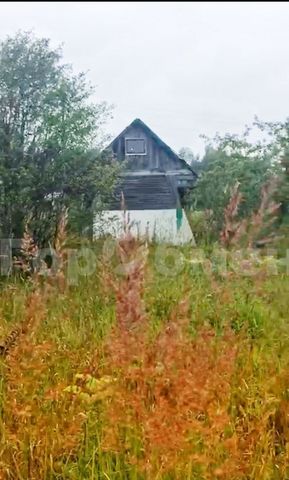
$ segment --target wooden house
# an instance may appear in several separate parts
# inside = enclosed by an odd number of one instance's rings
[[[127,213],[127,217],[133,233],[139,236],[147,235],[149,239],[176,244],[194,242],[193,235],[183,208],[183,201],[185,193],[194,186],[197,176],[190,166],[182,159],[166,144],[140,119],[136,119],[114,139],[107,149],[112,151],[116,161],[123,163],[124,168],[110,203],[108,210],[96,216],[94,226],[94,237],[109,233],[117,237],[122,233],[123,225],[123,212],[121,200],[123,194]]]

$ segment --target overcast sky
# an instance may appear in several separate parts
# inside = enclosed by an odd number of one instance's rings
[[[37,36],[50,37],[54,45],[63,44],[64,59],[74,65],[75,71],[88,71],[88,77],[96,87],[97,99],[114,103],[114,118],[107,126],[108,132],[115,136],[135,118],[140,118],[145,122],[174,149],[178,150],[183,146],[189,146],[196,152],[203,152],[203,140],[199,138],[200,133],[212,136],[216,133],[240,133],[246,124],[251,123],[255,114],[263,120],[284,120],[289,114],[289,3],[257,2],[203,2],[131,2],[74,2],[0,2],[1,38],[20,30],[33,30]]]

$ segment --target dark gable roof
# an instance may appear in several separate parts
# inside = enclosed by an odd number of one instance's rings
[[[197,177],[198,175],[186,161],[178,156],[166,143],[161,140],[159,136],[154,133],[143,121],[139,119],[136,119],[128,126],[111,142],[105,150],[110,149],[114,143],[118,139],[126,133],[130,127],[140,127],[146,131],[156,142],[159,146],[163,148],[171,157],[182,164],[184,169],[188,169],[189,170]]]
[[[121,210],[121,193],[123,193],[126,208],[129,210],[144,210],[167,209],[176,209],[180,204],[178,194],[170,177],[164,174],[162,175],[143,175],[123,176],[120,181],[115,190],[112,201],[110,203],[109,208],[112,210]]]

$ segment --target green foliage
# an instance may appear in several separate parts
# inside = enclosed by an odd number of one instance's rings
[[[241,185],[239,189],[242,196],[242,202],[239,209],[240,219],[248,217],[258,208],[259,199],[262,187],[273,175],[278,177],[278,188],[273,200],[281,204],[278,229],[281,236],[288,237],[288,219],[289,199],[288,176],[289,126],[289,118],[282,122],[262,122],[256,118],[253,125],[264,137],[262,141],[254,142],[250,140],[251,128],[247,128],[241,136],[229,134],[223,136],[217,135],[211,140],[206,137],[207,145],[206,150],[202,159],[193,166],[199,174],[199,179],[196,188],[191,192],[187,201],[192,210],[212,212],[215,225],[215,239],[217,239],[224,222],[224,210],[229,201],[231,189],[237,182]]]
[[[0,294],[1,340],[24,318],[44,312],[32,332],[26,331],[7,357],[1,359],[1,455],[0,472],[4,478],[60,479],[99,479],[112,478],[122,480],[157,478],[161,480],[191,478],[202,480],[206,478],[280,480],[288,477],[288,331],[289,283],[286,275],[271,275],[261,266],[255,269],[255,276],[245,275],[242,268],[236,271],[240,261],[229,256],[227,274],[220,278],[202,262],[196,270],[194,249],[174,248],[183,259],[183,269],[175,278],[158,272],[155,252],[152,247],[146,269],[142,293],[146,311],[140,329],[134,328],[122,331],[117,322],[120,301],[125,305],[121,315],[128,316],[137,305],[135,279],[129,296],[116,295],[120,287],[128,282],[128,276],[111,273],[109,286],[114,292],[109,298],[105,294],[105,281],[99,271],[105,267],[99,261],[97,269],[89,275],[79,275],[78,284],[64,289],[38,292],[36,305],[28,302],[32,286],[9,279]],[[100,245],[89,245],[98,262]]]
[[[70,67],[62,63],[62,51],[52,49],[48,39],[36,39],[29,33],[19,33],[14,37],[9,37],[0,44],[0,220],[1,235],[21,237],[23,229],[23,223],[28,211],[35,235],[39,244],[46,244],[53,234],[59,214],[64,205],[72,208],[71,228],[79,233],[91,226],[92,207],[95,195],[101,200],[109,193],[116,178],[117,171],[111,160],[102,158],[99,153],[102,142],[101,127],[111,110],[105,103],[95,104],[91,101],[93,89],[87,82],[84,74],[74,75]]]
[[[283,122],[262,122],[256,117],[251,127],[247,127],[242,135],[226,134],[222,136],[218,134],[212,139],[202,136],[206,141],[206,149],[203,158],[196,157],[190,148],[182,148],[179,153],[194,169],[199,175],[196,187],[192,191],[187,193],[185,201],[188,209],[188,214],[193,228],[198,232],[201,224],[201,212],[203,212],[203,219],[211,217],[210,241],[217,241],[225,221],[224,215],[225,209],[229,202],[232,187],[238,183],[242,201],[238,209],[240,221],[249,218],[253,219],[259,207],[259,201],[263,187],[274,178],[277,185],[276,191],[272,196],[272,201],[282,204],[278,214],[278,219],[267,232],[270,236],[277,233],[278,239],[284,238],[279,243],[281,250],[288,247],[289,202],[288,169],[289,135],[289,117]],[[203,233],[196,234],[207,243],[208,239],[208,225],[205,224]],[[256,142],[256,136],[261,139]]]
[[[240,191],[243,197],[243,201],[240,207],[240,218],[248,217],[257,207],[259,202],[261,189],[265,182],[269,178],[273,171],[271,158],[264,146],[259,144],[253,145],[247,140],[246,135],[242,138],[228,135],[224,137],[216,137],[213,143],[208,145],[199,170],[199,179],[196,187],[190,195],[190,203],[193,209],[211,211],[216,225],[216,235],[222,226],[224,218],[224,210],[229,201],[231,189],[236,182],[240,182]]]
[[[207,209],[205,210],[189,210],[187,213],[187,217],[191,228],[194,235],[195,240],[198,246],[203,245],[201,246],[211,245],[215,238],[216,224],[214,218],[213,211]]]

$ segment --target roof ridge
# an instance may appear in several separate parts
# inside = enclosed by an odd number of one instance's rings
[[[185,168],[190,170],[197,177],[196,173],[188,163],[183,159],[167,144],[152,130],[151,129],[145,122],[138,118],[135,118],[132,122],[115,137],[105,149],[105,150],[110,149],[114,142],[116,142],[119,138],[119,137],[123,136],[130,127],[137,124],[141,126],[148,131],[153,138],[165,149],[172,155],[182,163]]]

